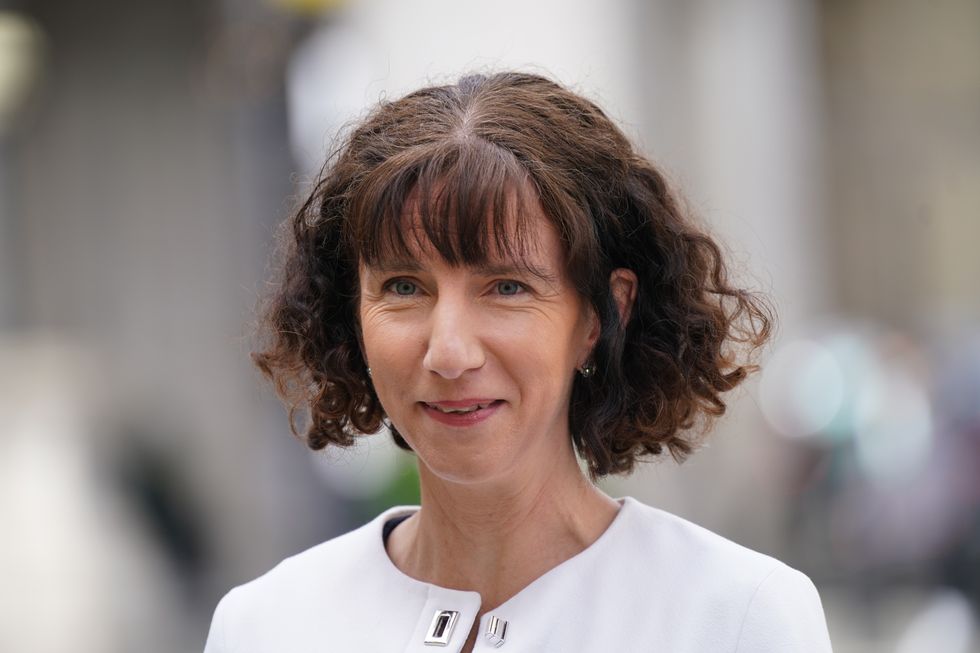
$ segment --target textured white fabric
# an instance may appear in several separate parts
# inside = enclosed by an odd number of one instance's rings
[[[820,653],[832,651],[819,594],[808,576],[767,555],[752,551],[682,518],[627,497],[611,525],[590,547],[541,576],[512,598],[482,616],[475,651],[497,650],[501,653],[561,652]],[[381,529],[388,519],[415,511],[418,507],[397,507],[386,511],[364,526],[287,559],[266,574],[227,593],[216,608],[204,653],[459,652],[482,605],[479,593],[447,589],[410,578],[393,565],[384,548]],[[422,643],[437,610],[458,610],[459,616],[447,647]],[[491,615],[507,621],[505,642],[498,650],[482,637]]]

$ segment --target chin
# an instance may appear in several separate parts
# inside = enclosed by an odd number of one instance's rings
[[[513,467],[513,454],[501,439],[501,433],[509,431],[505,424],[484,424],[469,428],[456,430],[439,425],[422,425],[409,422],[406,428],[399,428],[399,432],[415,453],[418,460],[420,475],[428,475],[440,481],[462,485],[472,485],[490,482],[507,475],[507,470]],[[414,437],[420,433],[422,437]]]
[[[428,474],[446,482],[462,485],[473,485],[491,481],[500,475],[499,470],[490,465],[485,461],[470,461],[466,463],[461,463],[442,461],[429,461],[419,458],[419,468],[424,467]],[[424,472],[420,469],[420,474]]]
[[[506,467],[496,457],[485,451],[479,452],[475,455],[448,456],[445,451],[441,451],[437,454],[429,456],[424,454],[420,455],[416,449],[421,476],[429,475],[447,483],[462,485],[475,485],[489,483],[506,476]]]

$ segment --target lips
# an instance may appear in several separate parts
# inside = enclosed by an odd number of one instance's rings
[[[437,421],[454,426],[466,426],[474,424],[492,415],[504,402],[500,400],[485,398],[469,398],[460,400],[444,400],[429,402],[420,402],[425,413]]]

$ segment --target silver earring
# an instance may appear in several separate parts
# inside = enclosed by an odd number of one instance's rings
[[[591,361],[587,361],[582,367],[578,368],[579,373],[585,378],[592,376],[596,370],[595,363]]]
[[[372,371],[370,367],[368,367],[366,368],[367,374],[370,378],[372,375]]]

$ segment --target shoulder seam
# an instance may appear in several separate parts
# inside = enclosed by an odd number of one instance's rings
[[[760,592],[762,587],[772,575],[782,567],[784,563],[778,562],[760,581],[756,587],[747,605],[739,626],[738,635],[735,642],[733,653],[738,653],[745,624],[754,602]]]

